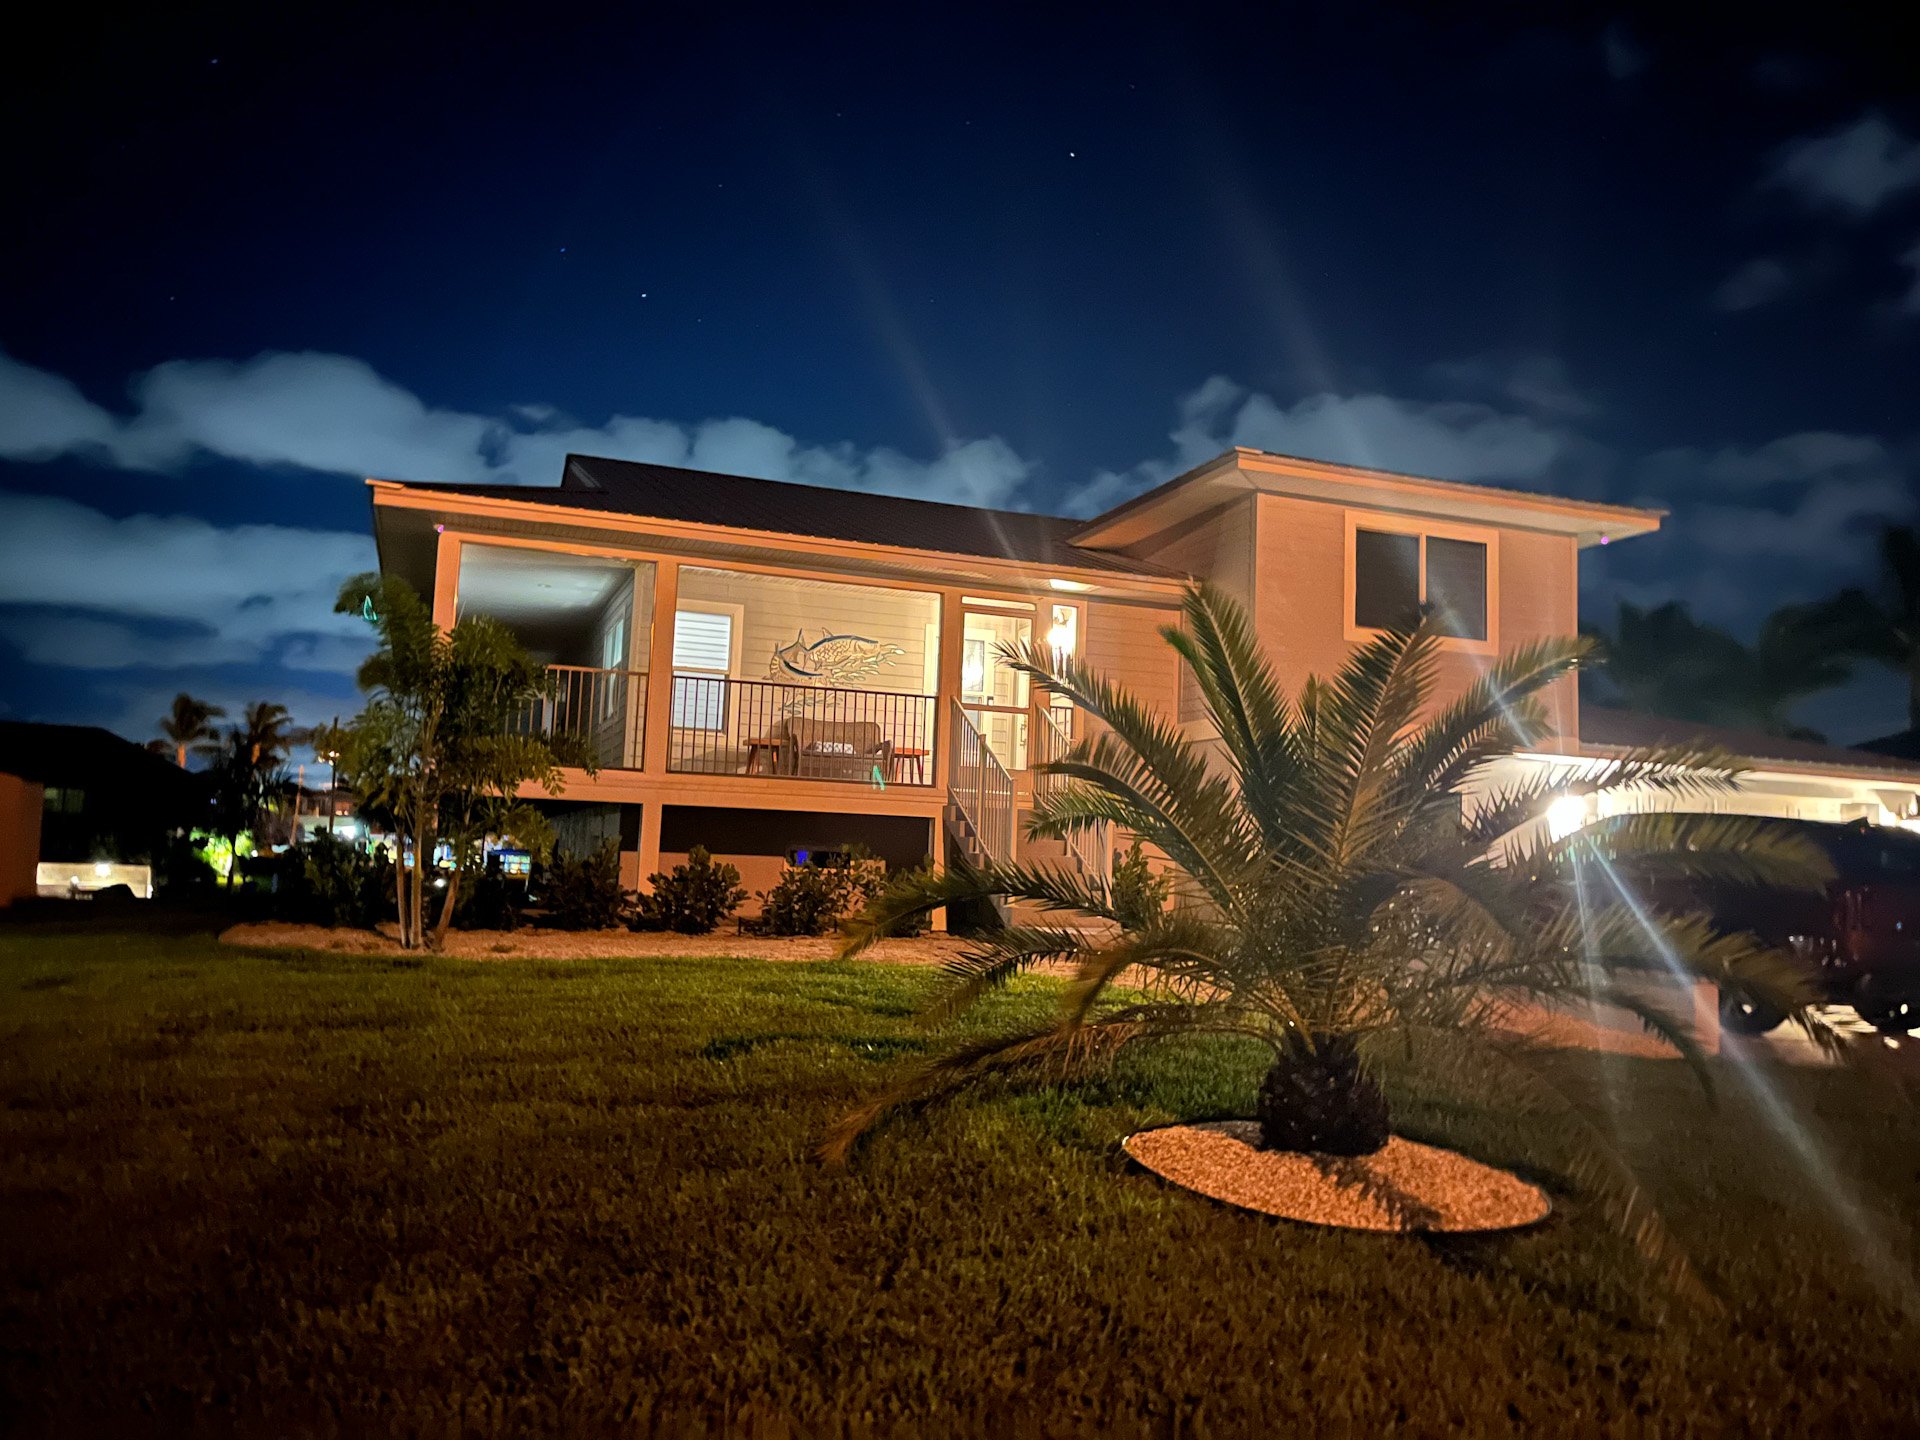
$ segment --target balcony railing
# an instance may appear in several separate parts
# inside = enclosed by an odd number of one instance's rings
[[[749,775],[859,783],[881,788],[894,785],[931,786],[936,697],[894,692],[845,689],[678,674],[672,681],[667,769],[683,773]]]
[[[530,703],[520,717],[522,732],[578,742],[600,768],[639,768],[645,727],[646,672],[557,665],[547,667],[555,688],[550,696]]]

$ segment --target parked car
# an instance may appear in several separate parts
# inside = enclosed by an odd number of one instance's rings
[[[1804,959],[1829,1002],[1851,1004],[1862,1018],[1886,1031],[1903,1032],[1920,1023],[1920,835],[1863,821],[1844,824],[1784,820],[1779,823],[1812,838],[1831,859],[1836,875],[1823,894],[1705,884],[1692,886],[1683,894],[1660,894],[1661,905],[1702,908],[1724,929],[1747,931]],[[1721,1023],[1738,1034],[1763,1034],[1777,1026],[1784,1017],[1768,1007],[1732,997],[1722,997]]]

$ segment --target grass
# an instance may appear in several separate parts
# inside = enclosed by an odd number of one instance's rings
[[[1558,1191],[1555,1218],[1521,1236],[1448,1243],[1315,1230],[1233,1213],[1116,1164],[1116,1141],[1145,1123],[1247,1111],[1252,1072],[1232,1047],[1198,1046],[1126,1068],[1088,1091],[1000,1091],[890,1126],[844,1171],[823,1171],[809,1157],[824,1122],[928,1043],[909,1015],[935,977],[906,967],[730,961],[482,963],[220,950],[204,935],[55,934],[7,927],[0,939],[0,1428],[69,1433],[138,1417],[143,1428],[474,1433],[628,1428],[645,1432],[1275,1434],[1298,1430],[1910,1431],[1920,1420],[1909,1361],[1920,1339],[1911,1280],[1920,1129],[1895,1089],[1858,1075],[1782,1071],[1771,1076],[1822,1155],[1813,1175],[1732,1075],[1716,1112],[1675,1065],[1570,1058],[1568,1083],[1617,1093],[1625,1136],[1726,1313],[1677,1312],[1581,1195]],[[1565,1159],[1561,1132],[1469,1098],[1411,1105],[1405,1125],[1540,1175]],[[1047,1003],[1038,981],[999,1002],[1005,1010]]]

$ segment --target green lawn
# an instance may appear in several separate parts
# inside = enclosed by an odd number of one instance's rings
[[[926,1043],[909,1013],[935,977],[907,967],[700,961],[482,964],[223,951],[203,936],[53,934],[6,927],[0,945],[0,1429],[91,1430],[137,1409],[166,1429],[192,1416],[246,1431],[742,1430],[763,1433],[1054,1433],[1281,1434],[1304,1428],[1572,1432],[1893,1431],[1920,1426],[1912,1269],[1920,1127],[1891,1087],[1856,1075],[1783,1072],[1769,1077],[1822,1152],[1813,1176],[1730,1075],[1720,1110],[1707,1109],[1676,1065],[1568,1060],[1576,1084],[1614,1087],[1632,1146],[1727,1314],[1663,1313],[1659,1288],[1580,1196],[1558,1191],[1556,1218],[1524,1236],[1446,1243],[1315,1230],[1229,1212],[1115,1163],[1115,1143],[1133,1128],[1178,1116],[1244,1112],[1251,1098],[1244,1052],[1202,1046],[1130,1068],[1091,1092],[1002,1092],[891,1126],[848,1171],[822,1171],[809,1156],[823,1122]],[[1535,1171],[1561,1154],[1559,1129],[1458,1105],[1408,1109],[1405,1127]],[[1001,1003],[1046,1004],[1039,982]]]

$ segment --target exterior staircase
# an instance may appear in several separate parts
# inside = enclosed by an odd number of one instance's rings
[[[1084,876],[1110,873],[1111,841],[1107,826],[1069,841],[1025,838],[1026,825],[1033,812],[1019,809],[1014,780],[991,750],[963,706],[952,703],[949,729],[952,737],[949,789],[943,812],[951,853],[973,866],[1013,861],[1058,867]],[[1036,924],[1082,928],[1106,928],[1101,921],[995,897],[989,914],[955,917],[961,923],[994,926]],[[1037,758],[1044,761],[1065,753],[1069,741],[1051,716],[1040,713]],[[1035,776],[1043,794],[1050,777]]]

